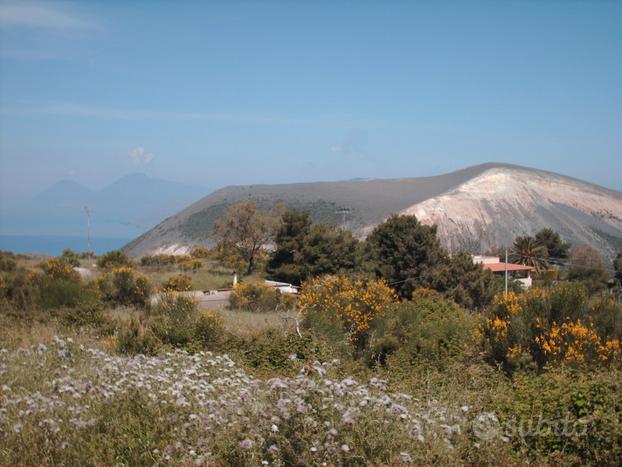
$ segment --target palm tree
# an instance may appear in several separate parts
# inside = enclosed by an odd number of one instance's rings
[[[546,268],[548,264],[547,254],[548,255],[547,248],[541,243],[531,236],[518,236],[515,240],[510,257],[511,261],[517,263],[533,267],[538,272]]]

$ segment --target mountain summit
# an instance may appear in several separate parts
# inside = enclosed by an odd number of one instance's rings
[[[211,234],[214,221],[222,216],[228,207],[237,202],[250,199],[266,210],[280,201],[293,208],[308,209],[315,221],[332,223],[351,230],[363,238],[378,224],[393,214],[414,214],[424,223],[437,224],[440,238],[451,251],[462,249],[475,253],[510,244],[517,235],[532,234],[547,226],[558,231],[564,239],[575,244],[587,243],[597,248],[608,258],[622,248],[622,193],[558,174],[509,164],[488,163],[437,176],[395,179],[384,179],[269,185],[231,186],[218,190],[164,221],[126,246],[126,251],[134,256],[163,252],[184,253],[194,245],[213,245]]]

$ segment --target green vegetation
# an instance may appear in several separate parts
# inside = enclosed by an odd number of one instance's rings
[[[278,279],[296,284],[313,277],[324,274],[332,274],[354,270],[357,266],[358,256],[358,243],[349,231],[340,230],[329,224],[313,224],[309,213],[295,210],[289,210],[283,214],[280,225],[275,236],[276,250],[272,255],[266,269],[269,274]]]
[[[497,282],[465,253],[448,254],[439,244],[434,227],[423,226],[413,217],[394,217],[378,227],[365,242],[326,224],[314,224],[309,215],[289,209],[276,227],[274,251],[267,260],[267,274],[302,284],[297,298],[264,285],[257,256],[253,275],[243,277],[230,296],[229,308],[207,311],[182,291],[212,288],[231,280],[233,270],[215,259],[221,253],[200,248],[183,257],[161,255],[135,263],[114,252],[99,259],[92,282],[75,273],[72,253],[41,262],[0,252],[0,406],[0,465],[416,465],[619,465],[622,460],[622,307],[592,271],[600,269],[590,251],[576,247],[567,268],[554,278],[538,280],[529,292],[518,288],[504,295]],[[553,231],[537,239],[561,260],[567,249]]]
[[[80,265],[80,259],[78,254],[71,250],[71,249],[68,248],[63,251],[61,258],[69,264],[70,266],[75,267],[79,267]]]
[[[115,250],[116,251],[111,251],[102,256],[97,260],[97,264],[98,268],[105,270],[113,269],[114,268],[129,267],[133,266],[133,261],[126,254],[121,251]]]
[[[258,257],[271,238],[276,226],[279,207],[274,207],[271,212],[259,210],[255,203],[250,201],[236,204],[227,209],[223,219],[216,222],[214,226],[214,234],[218,240],[218,247],[224,256],[237,258],[245,266],[247,274],[252,274],[255,268]]]
[[[179,274],[173,276],[169,278],[163,286],[163,290],[168,291],[176,291],[181,292],[186,291],[190,291],[192,287],[192,277],[184,274]]]
[[[516,263],[533,267],[538,272],[544,270],[548,264],[548,252],[546,246],[533,237],[527,236],[518,236],[515,241],[510,256],[510,261]]]
[[[109,302],[115,305],[130,305],[142,307],[147,306],[151,290],[151,285],[148,279],[144,276],[136,273],[133,269],[126,267],[122,267],[113,270],[98,277],[98,285],[104,299]]]
[[[546,248],[547,252],[546,256],[548,259],[553,261],[558,260],[563,260],[569,258],[569,252],[571,247],[570,243],[562,241],[560,234],[549,228],[545,228],[536,233],[535,238],[536,241]]]

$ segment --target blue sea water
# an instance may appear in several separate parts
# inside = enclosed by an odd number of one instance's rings
[[[7,251],[11,251],[15,253],[25,253],[55,255],[60,255],[65,248],[69,248],[77,252],[85,252],[87,249],[87,243],[86,238],[82,237],[60,236],[41,236],[19,235],[0,235],[0,250]],[[92,241],[93,252],[98,255],[102,254],[108,251],[119,249],[132,240],[127,238],[102,238],[94,237]]]

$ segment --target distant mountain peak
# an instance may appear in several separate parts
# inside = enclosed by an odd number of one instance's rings
[[[78,197],[89,196],[93,194],[91,190],[77,182],[69,179],[62,179],[35,196],[35,199],[47,199],[61,197]]]
[[[130,238],[153,226],[162,219],[172,214],[205,194],[204,189],[170,181],[153,178],[143,173],[131,173],[117,180],[98,191],[92,190],[73,180],[60,180],[31,199],[15,203],[4,209],[2,221],[4,231],[18,234],[43,235],[51,234],[75,236],[83,234],[85,227],[84,205],[91,207],[93,235],[97,236]]]

